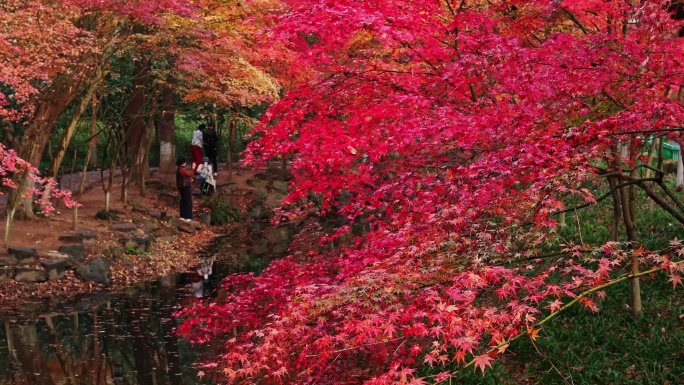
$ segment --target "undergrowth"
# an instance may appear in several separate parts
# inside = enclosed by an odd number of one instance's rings
[[[600,311],[595,314],[579,306],[571,308],[543,327],[535,342],[526,337],[512,343],[505,354],[495,361],[492,368],[483,376],[481,372],[468,369],[454,378],[452,383],[480,385],[509,384],[677,384],[684,383],[684,300],[679,287],[674,290],[664,274],[641,278],[643,311],[638,319],[633,319],[628,308],[629,297],[627,281],[608,288],[606,298],[599,302]],[[565,226],[559,227],[558,234],[563,242],[572,243],[600,244],[609,241],[612,216],[612,202],[610,198],[590,208],[567,213]],[[639,242],[648,250],[664,249],[672,238],[684,239],[684,231],[681,225],[662,209],[658,208],[649,213],[647,198],[639,193],[637,202],[636,223]],[[624,241],[625,228],[621,224],[619,241]]]
[[[211,211],[211,225],[222,225],[240,221],[242,218],[239,208],[227,201],[226,198],[218,194],[214,194],[214,195],[204,200],[203,205]]]

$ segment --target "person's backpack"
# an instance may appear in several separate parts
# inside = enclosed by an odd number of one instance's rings
[[[202,187],[201,189],[201,193],[202,195],[211,196],[215,192],[215,188],[212,184],[205,182]]]

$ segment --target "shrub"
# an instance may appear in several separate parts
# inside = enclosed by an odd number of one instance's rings
[[[219,195],[215,195],[205,199],[203,205],[211,211],[211,225],[221,225],[236,222],[241,220],[242,216],[238,208],[225,200]]]

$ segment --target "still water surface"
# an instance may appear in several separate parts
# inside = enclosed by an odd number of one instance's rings
[[[259,274],[271,257],[251,258],[248,252],[221,255],[222,244],[231,240],[225,237],[218,240],[206,253],[220,256],[213,266],[212,273],[206,281],[195,271],[171,275],[158,281],[142,284],[117,293],[98,293],[86,295],[70,303],[54,303],[49,300],[29,303],[18,309],[0,309],[0,385],[12,384],[41,385],[96,385],[105,384],[170,385],[213,384],[213,378],[198,378],[194,363],[211,354],[211,346],[192,346],[173,333],[178,322],[173,316],[174,312],[199,300],[209,301],[216,296],[219,283],[228,274],[251,271]]]

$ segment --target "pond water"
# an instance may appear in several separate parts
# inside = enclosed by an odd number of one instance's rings
[[[212,274],[206,279],[194,271],[172,275],[157,281],[130,287],[126,292],[89,294],[69,303],[54,303],[48,300],[26,304],[19,309],[0,310],[0,384],[55,385],[64,384],[79,385],[124,384],[152,385],[213,384],[211,377],[198,378],[193,364],[211,352],[209,347],[195,347],[173,334],[178,321],[171,315],[176,311],[199,300],[209,301],[218,294],[216,289],[223,277],[236,272],[250,272],[260,273],[273,257],[251,257],[248,249],[222,256],[223,245],[232,239],[228,236],[218,238],[207,251],[205,256],[218,255],[218,260],[213,265]]]

